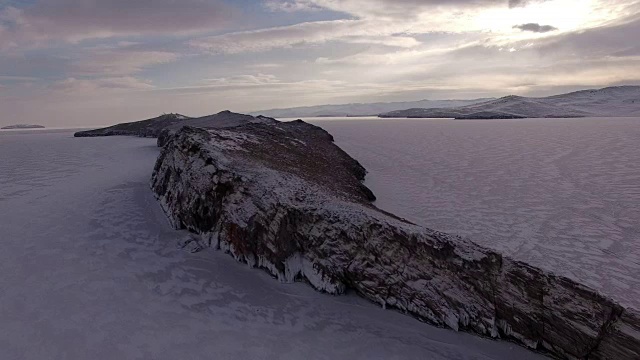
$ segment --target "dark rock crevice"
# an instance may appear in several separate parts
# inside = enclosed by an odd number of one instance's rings
[[[584,358],[588,360],[593,359],[598,359],[598,355],[594,356],[597,352],[603,340],[608,336],[609,336],[613,328],[618,321],[621,317],[624,311],[622,307],[615,306],[617,307],[612,308],[609,316],[605,323],[603,324],[595,341],[591,349],[585,354]]]

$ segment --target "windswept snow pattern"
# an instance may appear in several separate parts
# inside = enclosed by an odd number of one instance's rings
[[[198,242],[190,234],[173,230],[149,188],[149,180],[158,152],[154,139],[127,137],[97,138],[73,138],[73,132],[42,131],[37,133],[0,132],[0,359],[514,359],[541,359],[538,355],[512,344],[493,341],[429,326],[397,312],[384,310],[355,296],[336,297],[320,294],[305,284],[282,284],[260,271],[243,266],[221,252],[206,250],[192,254]]]
[[[640,147],[640,118],[602,118],[497,120],[373,119],[344,121],[320,119],[311,121],[333,134],[337,144],[360,162],[369,172],[365,183],[377,197],[376,206],[414,222],[444,232],[459,234],[518,259],[572,278],[635,308],[640,308]]]

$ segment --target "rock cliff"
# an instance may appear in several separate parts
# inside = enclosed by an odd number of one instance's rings
[[[385,307],[394,308],[436,325],[514,341],[560,358],[577,359],[640,359],[640,312],[625,308],[585,286],[490,251],[464,239],[418,226],[378,209],[370,203],[375,197],[362,183],[366,170],[334,144],[331,135],[319,128],[301,121],[284,123],[251,123],[231,128],[211,130],[185,127],[168,136],[154,169],[151,186],[172,224],[197,234],[196,247],[211,246],[228,252],[238,260],[266,270],[283,282],[304,281],[321,291],[337,295],[351,290]]]

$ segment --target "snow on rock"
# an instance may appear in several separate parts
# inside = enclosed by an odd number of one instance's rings
[[[190,119],[165,127],[158,135],[158,139],[157,143],[160,147],[164,145],[168,138],[177,132],[181,127],[188,126],[209,129],[218,129],[229,128],[249,123],[276,123],[275,119],[259,116],[256,117],[248,115],[230,112],[231,111],[223,111],[216,114],[197,118]],[[228,132],[227,136],[232,136]]]
[[[370,202],[376,197],[361,183],[366,173],[363,167],[334,144],[331,135],[319,128],[301,121],[285,123],[252,123],[224,130],[208,130],[185,127],[168,138],[153,172],[151,186],[173,225],[202,235],[208,245],[229,253],[238,260],[263,269],[284,282],[304,280],[318,290],[333,294],[342,294],[349,288],[381,306],[398,309],[436,325],[515,341],[532,348],[547,351],[556,356],[573,359],[637,359],[640,355],[640,317],[637,310],[624,308],[593,290],[570,280],[511,259],[461,238],[414,225],[374,207]]]

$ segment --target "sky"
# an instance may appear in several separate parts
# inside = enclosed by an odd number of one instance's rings
[[[170,112],[198,116],[225,110],[245,112],[274,108],[358,102],[407,101],[426,99],[467,99],[508,95],[543,96],[581,89],[640,83],[640,0],[133,0],[0,0],[0,125],[34,123],[52,126],[91,126],[143,119]]]

